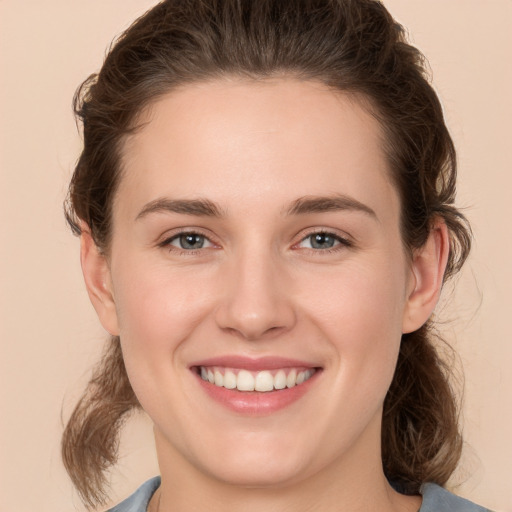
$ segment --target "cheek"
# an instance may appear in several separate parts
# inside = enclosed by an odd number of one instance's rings
[[[154,265],[147,261],[125,258],[113,271],[114,284],[118,283],[115,292],[121,343],[126,370],[133,389],[139,401],[144,409],[157,424],[161,419],[163,424],[176,422],[177,410],[183,417],[183,411],[186,407],[187,400],[182,391],[187,389],[186,383],[182,382],[185,357],[188,343],[194,332],[211,310],[215,289],[207,287],[214,282],[198,272],[176,271],[162,264]],[[162,420],[162,411],[171,418]],[[168,404],[175,404],[171,409]]]
[[[154,265],[147,261],[133,261],[125,260],[116,268],[117,272],[113,276],[114,282],[120,285],[114,289],[121,338],[126,350],[140,351],[144,350],[144,357],[148,358],[154,353],[155,357],[164,352],[172,352],[185,340],[209,310],[215,293],[212,279],[192,270],[177,270],[160,264]]]
[[[400,335],[402,317],[405,304],[406,287],[403,266],[390,264],[370,264],[350,264],[338,271],[322,272],[311,275],[298,286],[305,309],[309,309],[313,318],[317,318],[319,324],[339,333],[348,339],[358,339],[370,333],[380,332],[383,337]],[[373,341],[377,342],[379,337]]]
[[[328,275],[316,275],[315,286],[308,285],[308,293],[303,295],[304,311],[322,332],[324,337],[331,345],[333,365],[343,368],[339,378],[357,382],[363,387],[381,386],[385,388],[390,383],[394,370],[400,344],[403,312],[405,304],[405,282],[404,267],[390,262],[377,265],[350,265],[338,273],[332,272]],[[340,385],[340,390],[348,387]]]

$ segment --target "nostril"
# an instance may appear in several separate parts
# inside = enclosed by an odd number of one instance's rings
[[[266,339],[271,339],[276,337],[282,334],[289,329],[285,326],[272,326],[272,327],[260,329],[256,329],[228,327],[223,328],[224,331],[230,334],[247,341],[256,341]]]

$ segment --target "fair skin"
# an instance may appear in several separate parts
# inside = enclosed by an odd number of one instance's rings
[[[382,148],[382,134],[377,121],[354,99],[315,83],[283,78],[261,82],[221,80],[185,86],[157,100],[141,117],[142,127],[125,141],[122,158],[123,176],[114,202],[112,243],[106,256],[96,248],[86,228],[82,237],[82,265],[89,294],[104,327],[112,334],[120,335],[128,375],[139,401],[153,421],[162,482],[150,505],[153,510],[186,512],[203,510],[272,511],[417,511],[422,498],[401,496],[389,486],[382,469],[380,442],[382,405],[395,368],[401,334],[419,328],[430,316],[438,298],[448,251],[446,225],[438,221],[424,247],[410,254],[404,249],[399,230],[400,204]],[[309,370],[312,378],[289,388],[268,392],[230,390],[200,378],[201,370],[238,375],[245,364],[252,375]]]

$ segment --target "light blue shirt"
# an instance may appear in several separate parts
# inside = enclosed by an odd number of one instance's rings
[[[458,497],[436,484],[430,483],[422,485],[420,491],[422,495],[423,499],[422,505],[419,512],[491,512],[490,510],[479,506],[465,499]],[[146,512],[150,499],[160,484],[160,477],[154,477],[142,485],[135,493],[118,505],[106,512]]]

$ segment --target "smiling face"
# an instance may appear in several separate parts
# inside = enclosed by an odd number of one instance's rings
[[[421,265],[409,260],[400,235],[400,206],[383,151],[378,123],[353,99],[316,83],[281,79],[259,83],[244,81],[219,81],[186,86],[161,98],[146,111],[142,127],[125,141],[122,160],[123,175],[114,205],[112,246],[102,276],[107,282],[93,300],[105,328],[120,336],[128,375],[139,401],[154,422],[161,470],[207,475],[221,481],[252,486],[282,485],[300,481],[329,470],[360,476],[380,469],[380,428],[383,402],[393,375],[402,332],[420,327],[431,311],[417,310]]]

